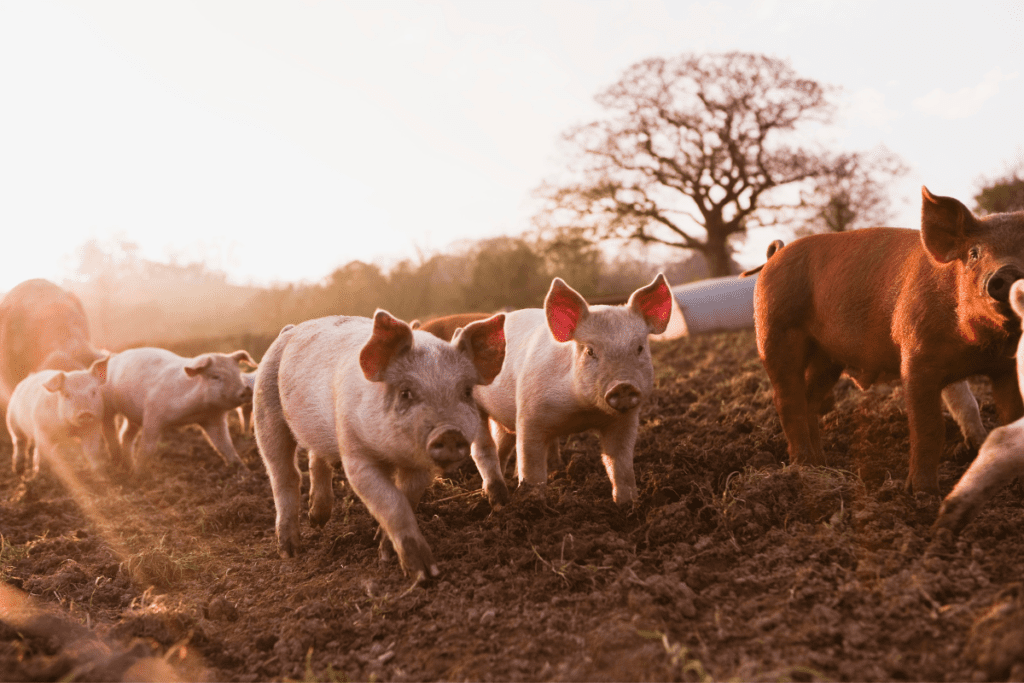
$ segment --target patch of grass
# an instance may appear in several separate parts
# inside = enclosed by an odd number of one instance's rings
[[[638,635],[644,638],[652,640],[660,640],[664,649],[670,660],[671,668],[679,668],[683,680],[690,680],[690,675],[702,683],[710,683],[713,679],[699,659],[691,655],[689,648],[681,644],[672,642],[665,633],[657,630],[637,630]]]

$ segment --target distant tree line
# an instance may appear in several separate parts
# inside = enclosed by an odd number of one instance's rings
[[[327,315],[370,315],[380,307],[405,320],[472,311],[489,312],[507,308],[540,307],[553,277],[560,276],[588,298],[627,294],[663,270],[673,285],[707,277],[710,270],[701,258],[686,254],[673,263],[651,262],[637,255],[608,256],[598,244],[568,230],[546,236],[498,237],[461,243],[448,252],[435,254],[418,261],[404,260],[388,268],[356,260],[342,265],[320,282],[264,287],[231,285],[224,274],[200,263],[170,264],[141,258],[135,245],[125,242],[88,242],[79,249],[77,276],[62,283],[82,298],[96,344],[115,350],[142,345],[159,345],[191,356],[206,350],[232,350],[239,346],[259,355],[284,325]]]

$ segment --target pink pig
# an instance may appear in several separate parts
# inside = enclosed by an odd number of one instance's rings
[[[665,331],[672,311],[672,294],[664,275],[659,274],[652,283],[634,292],[624,306],[588,305],[582,296],[557,277],[553,280],[542,309],[523,309],[506,314],[506,361],[492,384],[475,388],[474,394],[483,412],[483,424],[474,443],[473,454],[492,503],[501,502],[505,485],[501,474],[513,447],[516,451],[519,483],[544,485],[549,457],[557,461],[558,437],[592,429],[599,430],[603,461],[612,485],[613,499],[618,503],[629,503],[637,497],[633,460],[641,404],[653,391],[653,370],[648,335]],[[486,423],[488,416],[495,424],[497,445]]]

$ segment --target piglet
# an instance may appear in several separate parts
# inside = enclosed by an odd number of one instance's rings
[[[127,465],[124,449],[129,449],[137,434],[139,439],[130,463],[136,474],[143,474],[154,456],[161,431],[167,427],[198,424],[213,447],[229,466],[243,466],[229,435],[227,414],[252,398],[252,389],[242,380],[239,363],[257,366],[247,351],[241,349],[230,354],[207,353],[191,358],[185,358],[165,349],[146,347],[122,351],[109,360],[108,380],[104,390],[104,432],[113,462]],[[117,414],[126,417],[126,425],[119,439],[115,425]]]
[[[379,309],[372,318],[338,316],[311,320],[282,331],[264,356],[256,381],[254,411],[256,439],[271,481],[277,514],[276,529],[280,556],[292,556],[300,550],[299,513],[301,479],[297,461],[297,446],[308,450],[310,479],[309,521],[319,527],[329,520],[333,508],[332,464],[340,461],[349,483],[384,531],[380,553],[386,558],[388,541],[394,547],[404,571],[420,579],[440,575],[432,553],[417,524],[413,510],[437,473],[467,458],[480,421],[473,395],[474,386],[489,384],[502,367],[505,350],[502,314],[467,325],[448,342],[412,327]]]
[[[637,497],[633,460],[641,405],[653,390],[653,370],[648,335],[665,332],[672,310],[672,294],[664,275],[659,274],[652,283],[634,292],[624,306],[588,305],[584,298],[558,277],[553,280],[542,309],[523,309],[506,314],[507,351],[505,365],[491,385],[478,387],[474,392],[482,411],[482,425],[472,451],[484,480],[485,489],[497,488],[512,448],[516,449],[519,484],[546,485],[548,461],[557,461],[558,437],[596,428],[600,435],[603,461],[612,485],[612,495],[616,503],[629,503]],[[496,424],[497,444],[487,428],[487,417]]]
[[[101,470],[104,450],[101,423],[104,408],[102,390],[108,372],[108,356],[92,363],[89,369],[66,372],[47,370],[32,373],[16,385],[7,410],[6,421],[13,445],[13,471],[19,474],[28,471],[33,476],[39,472],[41,458],[62,468],[66,468],[78,453],[84,455],[92,470],[97,473]]]
[[[1024,474],[1024,417],[1010,424],[996,428],[988,436],[974,461],[943,502],[933,532],[947,528],[954,536],[968,523],[983,503],[1005,485]],[[1017,280],[1010,288],[1009,301],[1018,317],[1024,318],[1024,280]],[[1018,344],[1016,356],[1018,382],[1024,387],[1024,337]]]
[[[1001,424],[1024,416],[1012,352],[1022,331],[1008,301],[1011,284],[1024,276],[1024,211],[977,218],[957,199],[935,196],[923,187],[921,231],[879,228],[806,236],[773,253],[763,268],[754,291],[757,348],[774,390],[774,398],[793,464],[825,465],[817,419],[840,374],[846,372],[862,389],[877,381],[902,381],[910,429],[909,490],[938,494],[938,469],[945,433],[941,410],[943,399],[971,441],[983,431],[975,402],[963,380],[972,375],[988,375]]]

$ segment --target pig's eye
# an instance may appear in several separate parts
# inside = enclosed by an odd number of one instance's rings
[[[403,388],[405,389],[400,390],[399,395],[400,399],[404,401],[412,401],[414,397],[412,390],[407,388]]]
[[[977,247],[972,247],[969,251],[969,260],[972,261],[977,260],[980,256],[980,249]]]
[[[596,358],[596,354],[592,346],[586,346],[586,353],[589,357],[594,358]]]
[[[473,387],[470,385],[465,387],[463,391],[463,395],[464,399],[469,400],[473,400]]]
[[[645,348],[643,344],[639,344],[637,350],[638,355],[640,355],[643,353],[644,349]]]

